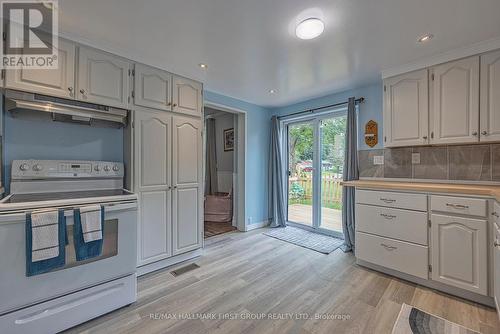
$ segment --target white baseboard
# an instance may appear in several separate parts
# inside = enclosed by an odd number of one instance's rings
[[[245,230],[246,231],[250,231],[256,229],[265,227],[269,225],[270,223],[270,221],[269,220],[265,220],[260,222],[248,225],[246,225]]]
[[[141,276],[164,268],[172,266],[181,262],[187,261],[202,255],[202,249],[198,249],[193,251],[182,254],[162,260],[145,265],[141,266],[137,268],[137,276]]]

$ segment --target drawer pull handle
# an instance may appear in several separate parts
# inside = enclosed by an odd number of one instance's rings
[[[470,207],[466,205],[457,204],[447,203],[446,203],[447,208],[448,207],[451,207],[457,209],[466,209]]]
[[[379,244],[388,250],[391,251],[397,249],[397,247],[384,244],[384,243]]]
[[[389,219],[390,220],[395,218],[398,216],[382,213],[379,215],[385,218],[385,219]]]
[[[393,199],[384,198],[380,198],[380,200],[386,203],[393,203],[397,201]]]
[[[498,213],[496,212],[492,212],[492,216],[493,216],[497,218],[499,218],[500,217]]]

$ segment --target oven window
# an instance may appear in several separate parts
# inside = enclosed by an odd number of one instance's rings
[[[66,265],[58,270],[61,270],[97,261],[107,258],[115,256],[118,254],[118,219],[113,219],[109,220],[105,220],[104,228],[103,243],[103,250],[101,256],[86,260],[82,261],[76,261],[75,249],[73,239],[73,229],[74,225],[67,225],[68,244],[66,246]]]

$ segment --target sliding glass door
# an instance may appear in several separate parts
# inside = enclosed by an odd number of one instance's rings
[[[341,184],[343,168],[346,125],[346,115],[345,111],[340,110],[319,116],[301,120],[285,122],[288,166],[288,221],[299,226],[319,230],[324,233],[332,234],[338,236],[342,236],[342,188]]]

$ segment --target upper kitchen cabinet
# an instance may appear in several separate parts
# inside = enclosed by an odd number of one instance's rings
[[[496,141],[500,141],[500,51],[495,51],[481,56],[481,83],[480,88],[481,92],[480,103],[480,142]]]
[[[122,58],[110,54],[86,47],[79,47],[79,54],[78,77],[78,85],[77,98],[83,101],[122,108],[128,108],[129,86],[129,62]]]
[[[172,110],[176,112],[199,117],[202,115],[202,84],[198,82],[180,77],[174,76],[173,81],[173,101]]]
[[[75,83],[75,63],[76,47],[73,43],[63,40],[59,40],[58,45],[58,69],[26,69],[22,68],[9,70],[6,70],[6,74],[5,83],[7,88],[65,98],[74,99]]]
[[[428,140],[428,70],[425,69],[386,79],[384,82],[384,145],[387,147],[408,146],[426,144]]]
[[[468,58],[451,62],[436,66],[432,69],[432,79],[431,118],[430,122],[431,126],[431,135],[430,144],[437,144],[468,143],[479,141],[479,56],[475,56]]]
[[[167,72],[140,64],[135,64],[134,87],[134,103],[140,106],[168,111],[172,111],[172,74]]]

